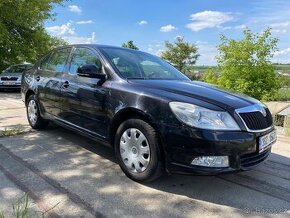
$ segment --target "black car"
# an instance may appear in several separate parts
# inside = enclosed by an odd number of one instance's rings
[[[18,89],[18,91],[21,87],[21,83],[22,73],[27,70],[33,67],[33,65],[31,64],[21,64],[17,65],[13,65],[9,67],[0,74],[0,89]]]
[[[73,45],[59,48],[52,51],[39,61],[32,69],[25,73],[22,79],[22,97],[26,105],[28,120],[33,129],[42,129],[51,121],[76,131],[100,142],[113,146],[120,166],[126,175],[136,181],[150,181],[159,177],[163,172],[174,173],[201,174],[215,174],[249,169],[265,160],[270,154],[272,145],[276,140],[276,133],[274,128],[271,114],[267,107],[260,102],[252,98],[225,91],[208,84],[191,80],[168,63],[160,58],[144,52],[116,47],[99,45]]]

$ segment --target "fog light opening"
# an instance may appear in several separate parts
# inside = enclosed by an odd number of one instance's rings
[[[200,156],[202,157],[197,157],[192,160],[191,165],[207,167],[220,168],[225,167],[229,167],[229,160],[228,156]]]

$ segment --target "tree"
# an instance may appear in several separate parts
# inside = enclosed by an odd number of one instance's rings
[[[35,0],[0,0],[0,52],[0,70],[2,70],[11,64],[17,64],[25,61],[32,62],[36,61],[39,57],[55,46],[66,43],[64,41],[49,35],[44,28],[44,21],[53,18],[52,9],[54,4],[61,4],[64,0],[41,0],[43,1]]]
[[[212,69],[211,68],[207,70],[206,71],[203,75],[202,78],[202,80],[205,82],[213,84],[218,84],[218,77],[219,77],[218,73],[217,73]]]
[[[218,64],[221,70],[221,76],[218,82],[220,86],[240,92],[244,93],[260,100],[269,100],[277,91],[279,87],[279,81],[274,71],[274,67],[270,61],[277,49],[277,45],[278,39],[271,36],[271,29],[267,28],[262,34],[256,34],[247,29],[243,31],[244,38],[240,40],[230,39],[226,38],[223,34],[221,37],[221,44],[218,46],[219,54],[217,58]]]
[[[177,69],[185,73],[187,73],[190,69],[196,62],[199,56],[200,56],[198,53],[198,49],[195,44],[191,44],[187,42],[184,42],[183,38],[181,37],[177,37],[176,41],[173,43],[171,43],[167,41],[165,43],[166,51],[161,52],[161,57],[166,60],[173,64]]]
[[[128,48],[136,50],[139,50],[139,48],[134,44],[132,40],[130,40],[126,43],[123,43],[122,46],[124,48]]]

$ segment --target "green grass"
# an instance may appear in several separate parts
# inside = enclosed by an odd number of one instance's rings
[[[290,64],[281,64],[277,65],[274,65],[274,68],[277,70],[290,71]]]
[[[10,217],[17,218],[27,218],[32,217],[29,214],[29,205],[30,207],[29,201],[28,194],[25,194],[24,196],[19,199],[16,203],[12,205],[12,216],[8,216]],[[5,218],[4,214],[1,211],[0,214],[0,218]]]
[[[290,101],[290,88],[281,88],[281,90],[280,88],[276,94],[275,93],[274,100],[277,101]]]
[[[31,217],[29,215],[29,201],[28,194],[25,194],[17,203],[13,205],[13,217],[16,218],[27,218]]]
[[[0,130],[0,138],[2,137],[6,137],[18,135],[25,133],[25,131],[23,127],[21,126],[17,126],[13,128],[5,128],[4,130]]]

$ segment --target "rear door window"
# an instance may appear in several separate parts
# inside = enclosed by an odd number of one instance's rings
[[[49,57],[49,58],[44,59],[44,60],[41,65],[41,69],[44,70],[58,72],[63,72],[65,69],[66,63],[71,50],[71,48],[62,48],[64,49],[59,49],[53,52]]]

